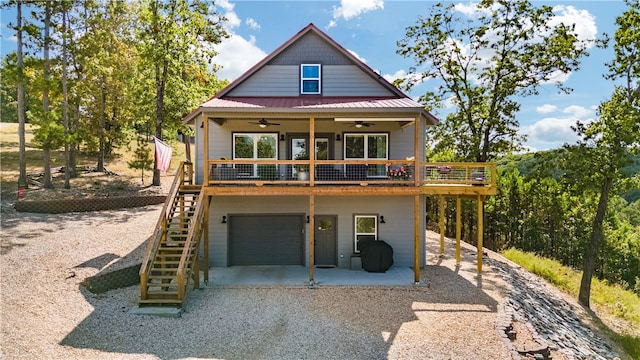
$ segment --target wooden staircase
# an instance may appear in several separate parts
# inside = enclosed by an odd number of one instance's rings
[[[192,163],[183,163],[179,168],[164,206],[153,237],[140,270],[140,286],[141,294],[138,306],[161,306],[182,307],[186,296],[186,291],[189,287],[191,278],[194,288],[199,288],[199,256],[200,240],[203,234],[206,197],[201,191],[202,187],[198,185],[194,185],[192,179]],[[209,278],[205,269],[205,279]]]

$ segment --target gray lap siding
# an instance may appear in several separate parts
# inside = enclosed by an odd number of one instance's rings
[[[333,196],[315,197],[315,215],[337,215],[337,247],[338,267],[348,268],[353,250],[354,227],[353,218],[355,214],[373,214],[385,216],[385,224],[378,224],[378,238],[387,242],[394,248],[394,266],[414,266],[414,230],[413,197],[397,197],[393,196],[373,197],[337,197]],[[209,216],[210,265],[224,267],[229,265],[228,253],[229,247],[228,243],[229,225],[221,223],[223,216],[250,214],[292,214],[309,215],[309,201],[308,197],[282,196],[246,196],[244,197],[214,197],[212,201]],[[305,224],[304,245],[304,264],[308,267],[309,253],[308,240],[309,225]],[[420,231],[420,255],[424,253],[424,231]],[[420,215],[420,229],[424,229],[424,215]],[[424,266],[424,256],[421,255],[421,266]]]

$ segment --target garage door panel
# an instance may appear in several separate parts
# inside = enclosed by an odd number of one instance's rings
[[[229,217],[229,265],[303,265],[304,215],[236,215]]]

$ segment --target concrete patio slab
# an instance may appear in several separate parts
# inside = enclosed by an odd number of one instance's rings
[[[301,266],[239,266],[235,267],[214,267],[209,270],[209,285],[216,286],[259,286],[284,285],[289,286],[302,285],[309,285],[309,268]],[[384,273],[371,273],[364,270],[354,270],[338,268],[314,268],[314,274],[315,285],[346,286],[412,286],[414,278],[413,269],[406,267],[392,267]]]

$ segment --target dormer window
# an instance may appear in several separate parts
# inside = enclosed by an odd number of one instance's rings
[[[301,64],[301,74],[300,78],[301,82],[301,94],[321,94],[321,64]]]

